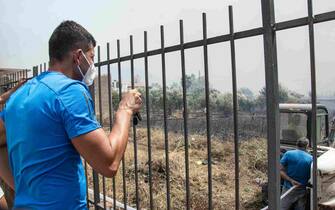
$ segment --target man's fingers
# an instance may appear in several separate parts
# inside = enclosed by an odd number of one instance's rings
[[[140,97],[136,97],[135,100],[136,103],[141,104],[142,104],[142,98]]]
[[[128,91],[129,93],[136,94],[140,94],[140,92],[136,89],[132,89]]]
[[[134,113],[139,112],[142,106],[142,102],[141,93],[136,90],[137,89],[132,89],[131,91],[130,89],[126,95],[125,93],[120,103],[124,107],[129,109]]]
[[[140,97],[141,99],[142,95],[137,89],[133,89],[128,91],[130,92],[128,93],[134,94],[135,97]]]

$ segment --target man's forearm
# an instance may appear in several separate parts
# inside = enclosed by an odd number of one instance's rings
[[[12,173],[10,169],[8,158],[8,154],[7,147],[0,147],[0,176],[5,183],[11,187],[13,190],[14,188],[14,182]]]
[[[0,96],[0,104],[5,104],[6,102],[13,92],[14,92],[25,83],[26,80],[25,79],[20,81],[19,81],[17,85],[16,85],[12,88],[1,95]]]
[[[283,170],[281,170],[280,173],[281,177],[286,180],[288,181],[293,185],[300,186],[301,184],[301,183],[295,180],[288,176],[286,172]]]
[[[11,170],[10,169],[8,157],[7,144],[6,137],[6,133],[4,125],[1,119],[0,122],[0,176],[3,181],[13,189],[14,189],[14,182]]]
[[[280,172],[281,178],[282,178],[290,182],[293,180],[287,175],[285,171],[281,170]]]
[[[0,104],[5,104],[9,97],[18,87],[16,87],[18,86],[14,87],[1,95],[0,98]]]
[[[112,167],[117,171],[120,162],[125,152],[128,140],[130,124],[130,120],[132,115],[129,111],[125,110],[118,110],[116,114],[116,118],[111,132],[109,136],[110,146],[111,144],[112,153],[115,154],[114,161],[113,159]]]

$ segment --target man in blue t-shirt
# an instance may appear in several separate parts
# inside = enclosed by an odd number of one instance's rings
[[[281,210],[287,210],[293,207],[298,210],[304,210],[306,203],[306,186],[310,178],[310,174],[312,161],[312,156],[306,152],[309,142],[307,138],[303,137],[297,141],[297,149],[295,150],[287,151],[281,159],[280,162],[281,169],[280,172],[281,176],[284,180],[284,184],[282,194],[288,191],[292,186],[296,186],[296,188],[286,196],[282,199],[281,206]]]
[[[115,176],[127,145],[129,129],[132,115],[140,110],[142,103],[140,92],[133,90],[124,94],[115,116],[112,132],[107,136],[96,119],[93,102],[87,86],[93,83],[96,73],[93,59],[94,55],[95,40],[92,35],[80,25],[72,21],[63,21],[54,31],[49,41],[49,48],[50,66],[48,71],[30,80],[15,92],[9,99],[4,110],[3,120],[5,124],[10,167],[13,175],[16,195],[14,205],[14,209],[33,209],[64,210],[87,209],[86,198],[86,185],[81,156],[98,172],[107,177]]]

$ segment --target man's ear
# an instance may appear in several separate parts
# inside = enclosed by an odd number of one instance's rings
[[[78,50],[75,50],[73,54],[73,58],[71,59],[73,59],[73,63],[76,65],[79,65],[80,64],[81,56],[82,56],[81,53],[82,50],[80,49],[76,49]]]

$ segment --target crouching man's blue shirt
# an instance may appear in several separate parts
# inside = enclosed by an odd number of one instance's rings
[[[313,159],[311,155],[305,151],[304,151],[297,149],[295,150],[287,151],[281,159],[280,161],[281,165],[285,167],[287,175],[304,186],[306,186],[310,178],[310,174],[311,166]],[[292,187],[292,183],[286,180],[284,182],[284,186],[288,189]]]
[[[14,208],[25,209],[71,210],[80,209],[86,209],[86,185],[85,176],[81,159],[79,154],[71,143],[71,139],[99,128],[100,124],[96,120],[94,113],[93,104],[91,97],[85,84],[79,81],[73,80],[58,72],[46,72],[29,81],[15,92],[7,102],[3,118],[6,127],[8,151],[10,164],[14,177],[16,194],[15,199]]]

